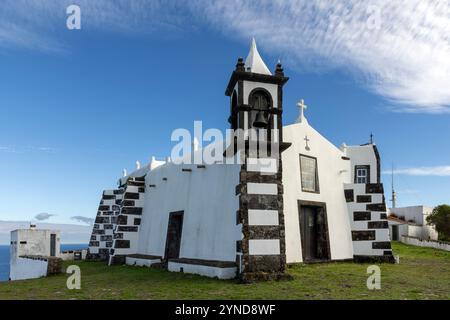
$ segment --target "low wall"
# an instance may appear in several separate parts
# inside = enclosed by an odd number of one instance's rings
[[[401,238],[401,242],[406,244],[423,247],[429,247],[443,250],[450,251],[450,243],[440,241],[428,240],[423,240],[415,237],[411,237],[402,235]]]
[[[40,260],[30,259],[22,257],[18,257],[14,263],[10,265],[10,280],[21,280],[37,278],[44,277],[47,275],[48,262],[45,260]]]
[[[12,260],[10,266],[10,280],[21,280],[38,278],[45,277],[49,275],[61,273],[62,271],[62,259],[57,257],[35,256],[21,256],[17,258]]]
[[[62,251],[59,257],[64,261],[82,260],[86,260],[87,253],[87,249],[82,249],[84,250],[74,250]]]

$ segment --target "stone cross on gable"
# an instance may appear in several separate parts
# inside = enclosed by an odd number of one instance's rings
[[[297,106],[300,110],[300,114],[298,119],[297,120],[298,123],[301,123],[306,121],[306,120],[304,116],[304,110],[307,109],[307,105],[305,104],[303,99],[301,99],[300,102],[297,103]]]

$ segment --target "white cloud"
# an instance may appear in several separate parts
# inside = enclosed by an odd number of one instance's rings
[[[28,152],[37,152],[44,153],[53,154],[57,152],[57,149],[52,147],[42,146],[0,146],[0,152],[11,153],[20,153],[20,154]]]
[[[394,170],[394,174],[402,175],[421,176],[450,176],[450,166],[435,166],[433,167],[417,167],[398,169]],[[393,172],[389,171],[386,171],[382,173],[385,174],[389,174],[389,175]]]
[[[349,71],[366,87],[385,98],[394,111],[441,113],[450,113],[450,28],[450,2],[446,0],[383,0],[373,1],[345,0],[298,0],[242,1],[238,0],[218,1],[194,0],[184,2],[153,0],[116,1],[98,0],[94,1],[78,0],[82,13],[82,31],[96,28],[109,31],[142,32],[181,30],[196,29],[193,25],[197,21],[206,22],[233,38],[247,41],[254,35],[263,49],[273,55],[282,57],[285,64],[300,70],[324,71],[336,68]],[[39,1],[7,0],[2,2],[2,13],[0,19],[0,45],[15,45],[45,48],[58,47],[58,43],[49,34],[65,26],[65,8],[72,1],[58,0]],[[378,24],[379,28],[369,28]]]
[[[76,221],[84,223],[89,225],[93,225],[94,223],[94,219],[92,218],[81,216],[74,216],[70,218]]]
[[[39,221],[43,221],[48,219],[53,216],[54,216],[54,214],[44,213],[41,213],[37,214],[34,218]]]
[[[324,0],[306,1],[270,1],[244,2],[233,0],[219,4],[215,3],[206,5],[206,18],[226,32],[246,38],[256,36],[265,49],[286,57],[290,63],[296,63],[301,69],[314,69],[343,68],[349,70],[363,80],[365,85],[391,102],[400,104],[403,111],[437,112],[450,112],[450,5],[448,1],[392,0],[370,1],[343,0],[335,1]],[[379,29],[371,29],[367,26],[378,16],[369,9],[379,10]],[[198,5],[204,5],[201,0]]]

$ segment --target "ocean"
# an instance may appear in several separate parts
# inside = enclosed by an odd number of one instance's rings
[[[9,245],[0,245],[0,281],[8,281],[9,277],[9,252],[10,250]],[[87,248],[87,244],[61,244],[61,251],[72,250],[82,249],[86,249]]]

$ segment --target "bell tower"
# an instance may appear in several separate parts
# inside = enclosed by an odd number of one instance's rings
[[[230,113],[229,122],[232,129],[242,132],[243,143],[235,143],[235,150],[240,153],[242,159],[239,184],[236,188],[236,194],[239,198],[239,209],[237,213],[237,224],[242,224],[242,239],[237,246],[237,262],[241,278],[245,282],[256,280],[277,279],[284,276],[286,262],[285,249],[285,242],[281,154],[289,145],[282,142],[282,115],[283,87],[288,80],[279,61],[273,75],[263,61],[257,49],[255,40],[253,39],[249,53],[245,61],[240,57],[228,83],[225,94],[230,97]]]

